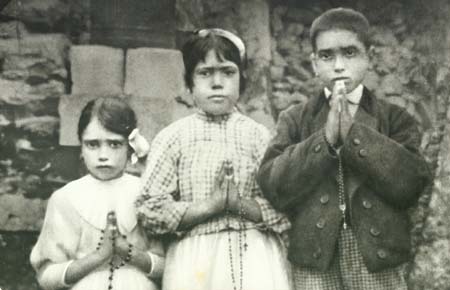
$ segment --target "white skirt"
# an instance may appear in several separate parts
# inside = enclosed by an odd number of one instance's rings
[[[112,283],[113,290],[158,290],[159,288],[156,283],[155,283],[147,277],[145,273],[131,266],[126,266],[114,271]],[[68,289],[75,290],[108,290],[110,273],[109,268],[105,266],[104,268],[90,273],[71,287]]]
[[[231,271],[229,237],[227,231],[205,235],[192,236],[172,243],[167,251],[165,269],[163,279],[163,290],[231,290],[235,289],[250,290],[292,290],[290,263],[287,261],[285,248],[280,238],[274,234],[264,233],[255,229],[245,230],[246,236],[247,250],[242,250],[242,275],[240,269],[239,240],[239,235],[237,231],[230,231],[234,276],[233,280]],[[243,288],[240,287],[242,277]]]

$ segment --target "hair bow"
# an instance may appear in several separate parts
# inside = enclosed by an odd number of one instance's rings
[[[137,163],[138,159],[143,157],[147,155],[148,154],[150,150],[150,146],[148,142],[143,135],[141,135],[139,131],[136,127],[130,134],[128,138],[128,142],[134,151],[131,156],[131,163],[133,164]]]

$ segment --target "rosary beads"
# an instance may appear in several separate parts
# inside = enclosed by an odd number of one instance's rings
[[[126,263],[130,262],[132,258],[133,254],[133,245],[130,243],[128,243],[128,248],[126,257],[123,259],[121,259],[120,263],[116,264],[114,262],[116,252],[115,251],[117,234],[114,230],[114,233],[112,237],[110,237],[111,242],[113,249],[113,255],[110,260],[108,264],[109,265],[108,290],[112,290],[113,288],[113,280],[115,271],[126,265]],[[103,234],[100,238],[100,240],[97,245],[96,250],[99,250],[101,246],[104,241],[104,237],[105,231],[101,230],[102,234]],[[122,235],[122,239],[126,239],[126,235]]]

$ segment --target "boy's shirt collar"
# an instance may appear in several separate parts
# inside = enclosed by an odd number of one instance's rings
[[[352,103],[357,104],[359,104],[361,100],[364,88],[365,87],[361,84],[360,84],[352,91],[346,94],[347,99]],[[324,90],[325,96],[327,100],[329,99],[332,93],[329,89],[325,87]]]

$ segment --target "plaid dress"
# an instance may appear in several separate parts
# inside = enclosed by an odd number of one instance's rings
[[[175,289],[181,286],[188,289],[232,289],[229,256],[231,249],[235,264],[238,260],[238,231],[243,225],[237,217],[229,216],[221,216],[213,218],[186,231],[179,231],[178,226],[187,208],[196,202],[211,198],[215,180],[224,161],[231,160],[234,171],[234,180],[240,193],[246,198],[254,199],[260,205],[262,220],[259,224],[245,219],[244,228],[246,229],[248,248],[243,257],[244,263],[243,286],[258,289],[289,289],[288,275],[289,269],[285,256],[285,248],[279,236],[291,227],[288,219],[282,214],[274,210],[270,204],[263,196],[255,180],[256,173],[271,136],[266,128],[247,117],[235,111],[229,115],[217,117],[208,116],[200,112],[175,122],[160,132],[153,141],[147,162],[147,170],[143,177],[143,192],[137,203],[137,211],[141,222],[148,232],[155,235],[171,233],[177,234],[179,238],[170,245],[166,259],[166,266],[163,289]],[[233,269],[240,269],[236,263]],[[268,279],[260,279],[263,274]]]

